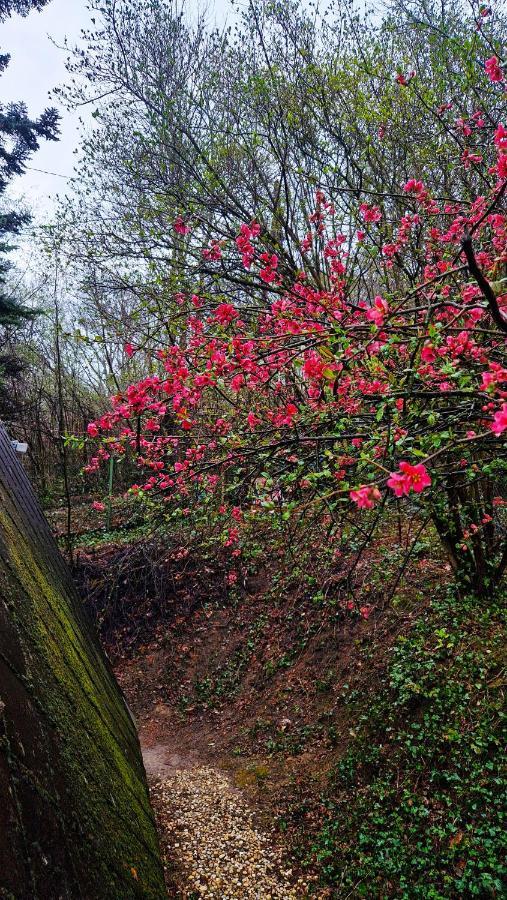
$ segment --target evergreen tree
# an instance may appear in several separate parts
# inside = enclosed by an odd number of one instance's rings
[[[57,140],[59,131],[58,126],[59,116],[54,108],[46,109],[37,120],[29,118],[26,106],[23,102],[14,102],[0,106],[0,202],[13,176],[24,173],[29,158],[38,148],[41,139]],[[12,330],[34,315],[33,311],[26,308],[7,290],[6,281],[10,265],[7,255],[12,248],[9,238],[18,234],[31,218],[27,212],[4,209],[0,214],[0,347],[4,348],[0,355],[0,415],[12,412],[8,400],[4,377],[18,374],[22,366],[16,355],[6,350],[7,339]],[[48,0],[0,0],[0,23],[14,12],[24,16],[32,9],[41,10]],[[10,59],[9,54],[0,54],[0,75],[6,68]]]

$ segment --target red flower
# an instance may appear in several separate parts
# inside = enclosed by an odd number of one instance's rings
[[[366,203],[362,203],[359,208],[360,214],[364,222],[377,223],[382,218],[382,214],[380,208],[376,206],[371,206]]]
[[[214,313],[214,317],[221,325],[226,326],[239,316],[238,312],[232,304],[224,303],[218,306]]]
[[[496,129],[494,136],[494,141],[497,148],[499,152],[507,152],[507,128],[501,123],[499,123]]]
[[[274,270],[266,267],[260,270],[259,274],[262,280],[266,283],[271,283],[275,280],[276,274]]]
[[[406,77],[403,73],[398,72],[395,77],[397,83],[403,86],[407,86],[410,81],[415,77],[415,71],[411,71]]]
[[[255,251],[251,241],[260,234],[260,226],[254,221],[249,225],[245,224],[241,225],[240,234],[236,239],[236,244],[242,255],[243,266],[247,269],[249,269],[254,259]]]
[[[184,236],[189,233],[190,230],[188,225],[184,221],[181,215],[173,222],[173,228],[179,235]]]
[[[305,360],[303,367],[304,374],[309,378],[321,379],[322,373],[325,367],[325,364],[319,354],[315,351],[308,351]]]
[[[210,261],[219,261],[222,257],[222,252],[220,244],[218,240],[213,240],[208,248],[204,248],[202,251],[202,255],[205,260]]]
[[[426,344],[422,349],[421,354],[421,358],[424,362],[431,363],[435,360],[436,356],[435,351],[431,344]]]
[[[264,265],[264,266],[259,273],[262,280],[266,283],[272,283],[276,277],[276,270],[278,266],[278,258],[275,254],[263,253],[260,258]]]
[[[397,497],[401,497],[408,494],[412,490],[418,494],[431,485],[431,479],[424,465],[420,464],[412,465],[404,461],[400,463],[399,473],[391,473],[390,477],[387,482],[388,486],[392,489]]]
[[[499,157],[497,165],[497,173],[500,179],[507,178],[507,154]]]
[[[493,56],[487,59],[486,59],[484,64],[486,72],[491,82],[495,83],[502,82],[504,78],[503,72],[499,61],[496,56]]]

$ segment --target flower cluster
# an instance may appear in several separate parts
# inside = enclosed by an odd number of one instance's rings
[[[255,294],[183,294],[176,296],[182,339],[156,353],[156,372],[113,397],[111,411],[87,427],[89,441],[102,441],[87,469],[94,472],[109,455],[131,454],[147,477],[137,489],[190,508],[189,495],[217,497],[217,510],[231,522],[224,532],[224,544],[238,552],[246,511],[277,505],[290,511],[319,505],[339,511],[351,502],[365,512],[396,498],[438,505],[439,497],[459,482],[461,495],[497,455],[496,444],[507,429],[507,358],[502,318],[507,312],[507,292],[492,288],[507,263],[507,216],[504,206],[507,182],[507,127],[497,123],[491,142],[456,164],[479,167],[490,187],[472,201],[439,200],[422,180],[412,177],[398,188],[404,207],[396,220],[387,222],[381,205],[359,202],[347,227],[335,228],[335,205],[319,190],[300,246],[303,256],[319,254],[319,265],[295,273],[255,220],[241,223],[231,241],[213,240],[200,252],[207,261],[226,260],[248,271]],[[223,503],[224,482],[241,483],[240,500],[230,507]],[[485,69],[492,82],[504,80],[497,57],[486,61]],[[482,115],[456,125],[461,134],[484,128]],[[178,215],[173,227],[180,236],[189,233],[184,218]],[[464,254],[465,241],[472,245],[473,263]],[[125,352],[132,356],[135,347],[126,343]],[[491,503],[484,515],[496,515]]]

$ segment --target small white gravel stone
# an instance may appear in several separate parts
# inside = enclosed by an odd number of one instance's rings
[[[176,862],[183,874],[182,898],[201,897],[211,900],[303,900],[309,896],[308,885],[301,879],[296,883],[291,869],[286,868],[280,847],[276,843],[273,835],[260,831],[254,824],[252,811],[246,800],[232,785],[224,773],[207,765],[190,769],[180,769],[157,783],[158,808],[164,811],[159,813],[170,857]]]

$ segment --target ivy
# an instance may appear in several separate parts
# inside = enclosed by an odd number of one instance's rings
[[[504,679],[505,653],[505,613],[500,602],[483,607],[473,596],[457,602],[454,591],[434,600],[426,616],[417,621],[410,633],[396,641],[384,690],[364,713],[360,733],[331,775],[327,820],[313,847],[325,883],[348,890],[348,896],[422,898],[500,897],[505,885],[506,811]]]

